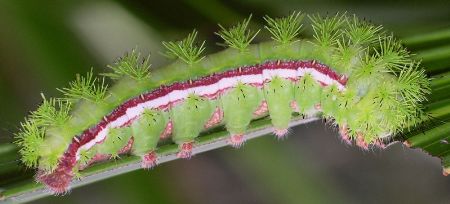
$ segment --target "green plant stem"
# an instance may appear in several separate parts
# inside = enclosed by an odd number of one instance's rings
[[[442,30],[435,32],[419,35],[417,35],[409,37],[403,39],[404,43],[408,46],[416,46],[429,43],[431,42],[447,40],[450,40],[450,29],[445,29],[447,30]]]
[[[450,72],[447,72],[442,74],[433,76],[431,81],[430,84],[432,88],[438,88],[443,86],[447,86],[450,85]]]
[[[446,123],[444,124],[436,127],[426,131],[422,133],[409,138],[407,141],[410,145],[412,147],[426,147],[426,146],[431,144],[434,142],[439,141],[447,137],[450,133],[450,123]]]
[[[117,160],[111,160],[97,164],[80,172],[80,176],[78,180],[74,180],[71,185],[72,187],[76,187],[88,184],[100,180],[135,170],[140,168],[140,157],[136,156],[124,155]],[[11,202],[24,202],[36,199],[49,195],[49,191],[40,183],[36,183],[32,178],[21,182],[14,183],[10,185],[3,187],[3,192],[0,192],[0,201]],[[205,133],[197,139],[193,152],[198,153],[215,149],[228,145],[227,141],[229,134],[222,128],[218,128],[220,129]],[[246,139],[250,139],[272,133],[274,129],[269,118],[267,117],[253,121],[250,125],[248,134],[244,135]],[[159,158],[159,164],[177,159],[176,154],[178,150],[178,146],[174,144],[168,144],[160,147],[157,151]],[[293,126],[313,121],[319,119],[315,117],[304,119],[300,116],[295,116],[289,126]]]
[[[443,100],[427,105],[426,110],[430,115],[437,119],[446,119],[449,117],[445,117],[449,115],[450,115],[450,99],[446,99],[448,100]]]
[[[450,57],[450,46],[443,46],[435,48],[429,49],[422,51],[417,52],[417,55],[412,56],[417,60],[422,61],[423,65],[426,69],[428,73],[437,73],[444,72],[450,65],[450,61],[448,60]]]

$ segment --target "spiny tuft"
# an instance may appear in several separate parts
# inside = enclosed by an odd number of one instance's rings
[[[406,66],[400,71],[397,82],[399,90],[403,99],[413,104],[417,104],[426,100],[426,95],[430,93],[430,84],[428,78],[426,77],[425,70],[419,68],[420,64],[418,63],[411,63],[410,65]]]
[[[377,56],[366,53],[365,55],[360,58],[360,66],[354,69],[352,73],[353,77],[361,79],[366,78],[373,77],[374,75],[382,73],[387,71],[383,65],[382,65],[381,61]]]
[[[241,52],[245,51],[251,42],[256,36],[260,31],[260,30],[255,31],[251,31],[251,30],[247,28],[251,19],[252,15],[249,16],[249,17],[236,25],[228,29],[224,28],[222,25],[218,24],[221,30],[219,32],[215,32],[215,34],[219,36],[224,40],[226,45],[233,48],[240,50]]]
[[[16,140],[15,142],[20,148],[19,152],[21,155],[21,160],[27,167],[32,168],[37,167],[38,165],[39,154],[39,150],[41,146],[44,141],[45,131],[41,128],[32,120],[27,120],[21,124],[21,128],[20,132],[15,135]]]
[[[44,127],[52,125],[59,125],[63,124],[70,118],[71,102],[65,100],[61,100],[53,98],[46,99],[43,93],[41,93],[43,100],[42,104],[38,108],[37,110],[32,112],[30,116],[30,120],[33,120],[35,124],[41,127]]]
[[[304,16],[301,12],[297,12],[293,11],[289,16],[281,18],[272,18],[268,16],[265,16],[264,19],[265,20],[267,24],[264,28],[269,31],[272,35],[272,39],[282,44],[286,44],[292,42],[299,34],[303,25],[301,23],[302,19],[303,21]]]
[[[353,45],[357,45],[361,46],[370,45],[378,41],[379,32],[382,30],[382,26],[375,26],[364,20],[362,20],[356,17],[356,15],[353,15],[351,19],[347,20],[347,27],[343,32],[346,37],[351,41]]]
[[[205,46],[205,41],[203,41],[200,45],[200,46],[195,45],[195,41],[198,34],[196,30],[193,30],[187,37],[182,40],[174,42],[173,41],[169,42],[162,42],[163,46],[167,49],[165,56],[166,56],[170,58],[176,58],[180,59],[190,65],[194,64],[200,61],[204,57],[200,57],[200,56],[205,49],[204,44]]]
[[[377,56],[382,59],[386,67],[394,71],[399,71],[406,66],[412,63],[409,52],[403,47],[401,41],[395,39],[392,34],[385,36],[380,36],[378,40],[379,42],[379,47],[374,49]]]
[[[312,26],[314,33],[313,37],[318,41],[318,45],[325,47],[335,45],[337,40],[342,34],[340,31],[340,29],[346,21],[346,14],[344,13],[342,14],[338,13],[331,17],[328,16],[324,17],[318,14],[314,15],[308,16],[311,21]]]
[[[65,97],[64,99],[70,101],[77,101],[83,99],[90,101],[97,102],[102,101],[106,97],[106,93],[108,85],[105,84],[105,80],[103,77],[101,80],[98,78],[93,76],[93,71],[92,69],[84,76],[76,75],[76,80],[69,83],[69,87],[65,88],[59,89],[58,90],[63,93]]]
[[[135,48],[133,50],[117,60],[113,65],[108,65],[108,68],[112,69],[113,73],[108,73],[102,74],[115,80],[122,78],[123,76],[127,76],[136,80],[139,81],[147,79],[150,77],[150,70],[149,70],[151,66],[149,58],[150,58],[150,54],[145,58],[141,58],[141,53],[137,52]]]

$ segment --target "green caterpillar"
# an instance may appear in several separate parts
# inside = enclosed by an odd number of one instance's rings
[[[98,161],[112,158],[124,153],[142,156],[142,168],[150,168],[157,164],[156,150],[158,142],[169,137],[180,147],[178,157],[189,158],[196,138],[202,131],[223,124],[230,134],[229,144],[238,147],[244,143],[243,136],[252,120],[262,117],[270,117],[278,138],[286,135],[292,115],[317,116],[333,120],[339,128],[343,140],[350,144],[353,140],[362,148],[366,149],[371,145],[382,146],[388,136],[397,134],[417,123],[423,116],[421,105],[429,91],[429,81],[417,62],[413,61],[404,47],[391,35],[387,35],[381,28],[343,13],[332,16],[309,15],[314,33],[313,39],[298,39],[304,14],[294,11],[290,16],[282,18],[264,17],[267,24],[264,28],[272,35],[272,40],[258,44],[249,44],[260,31],[252,31],[247,28],[251,17],[229,29],[220,26],[221,30],[217,33],[230,48],[203,58],[204,42],[199,45],[195,43],[197,34],[195,30],[184,39],[176,42],[162,42],[167,49],[166,56],[179,59],[166,67],[150,72],[149,58],[142,59],[134,50],[111,66],[112,72],[103,74],[117,83],[108,89],[105,80],[94,77],[91,70],[86,76],[79,76],[65,88],[59,90],[64,94],[63,98],[44,98],[43,103],[22,124],[22,129],[17,135],[17,143],[21,148],[22,161],[26,166],[39,169],[37,179],[45,184],[53,191],[58,193],[65,192],[77,170],[81,170]]]

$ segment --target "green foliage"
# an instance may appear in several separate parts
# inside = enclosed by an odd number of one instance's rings
[[[140,57],[141,53],[137,52],[135,48],[133,50],[117,60],[113,65],[108,65],[108,68],[112,69],[113,73],[106,73],[102,75],[107,76],[112,79],[117,80],[125,76],[132,78],[138,81],[144,80],[150,78],[150,69],[149,71],[151,65],[149,60],[150,56],[149,54],[145,59]]]
[[[188,35],[185,39],[179,41],[173,42],[162,42],[163,46],[167,49],[165,55],[170,58],[177,58],[182,60],[188,64],[191,65],[200,61],[204,57],[200,57],[205,48],[204,46],[205,42],[204,40],[199,47],[194,44],[197,36],[197,31],[193,29],[193,32]]]
[[[106,93],[108,85],[105,82],[104,78],[100,79],[93,76],[92,68],[86,75],[85,77],[78,74],[76,76],[76,80],[69,83],[69,87],[67,88],[57,89],[65,95],[64,99],[70,101],[77,101],[81,99],[87,100],[95,102],[98,102],[102,100],[106,97]]]
[[[245,51],[248,46],[251,42],[256,36],[259,32],[261,30],[253,31],[252,31],[247,28],[252,16],[251,14],[248,18],[234,26],[228,29],[224,28],[223,26],[219,24],[219,26],[221,30],[219,32],[215,32],[215,34],[219,36],[224,40],[226,45],[233,48],[237,49],[242,52]]]
[[[263,27],[268,30],[272,35],[272,39],[282,44],[286,44],[292,42],[292,40],[298,36],[301,30],[302,26],[301,21],[303,20],[304,16],[301,12],[297,12],[293,11],[289,16],[282,18],[272,18],[268,16],[265,16],[264,19],[265,20],[267,24],[267,25]]]

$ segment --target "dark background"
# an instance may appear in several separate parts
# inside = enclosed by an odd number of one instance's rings
[[[53,0],[30,1],[0,0],[0,143],[10,142],[22,119],[40,103],[40,91],[49,96],[57,96],[56,87],[63,87],[78,73],[84,73],[93,67],[95,72],[104,72],[107,64],[111,64],[113,60],[136,46],[145,54],[150,53],[154,69],[167,63],[166,59],[158,53],[163,49],[160,42],[182,38],[194,28],[200,31],[200,39],[207,40],[207,51],[212,52],[222,49],[214,44],[221,41],[212,33],[218,30],[217,22],[227,26],[253,14],[253,28],[262,27],[262,15],[283,16],[295,9],[311,14],[318,12],[323,14],[347,11],[386,27],[401,38],[450,28],[450,3],[444,0],[412,1],[367,1],[345,0],[338,1],[310,0],[297,1],[291,0],[276,1],[270,0],[221,0],[147,1],[143,0],[113,1],[61,1]],[[322,122],[316,122],[292,129],[288,139],[281,141],[269,136],[247,142],[243,148],[237,150],[227,147],[194,157],[189,160],[179,160],[164,164],[150,171],[140,170],[73,190],[68,196],[43,198],[35,203],[254,203],[450,203],[450,178],[442,176],[439,160],[417,150],[411,150],[397,143],[384,151],[376,150],[362,151],[355,147],[347,146],[340,141],[334,128]],[[263,30],[255,41],[269,39],[268,33]],[[309,27],[302,35],[310,35]]]

